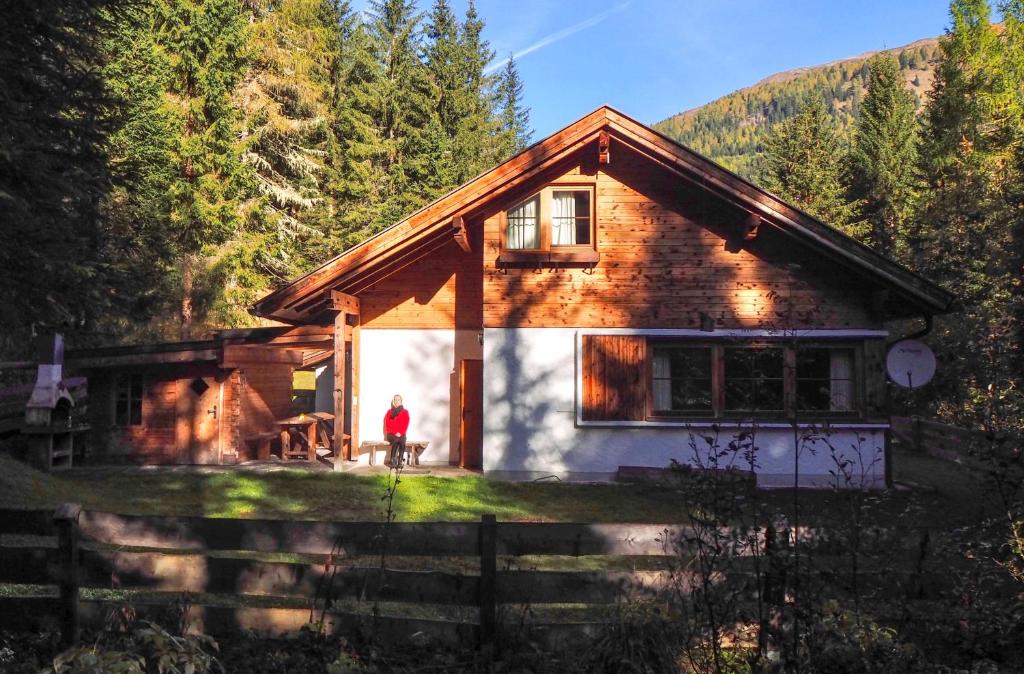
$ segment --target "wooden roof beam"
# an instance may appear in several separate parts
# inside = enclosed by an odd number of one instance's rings
[[[461,215],[457,215],[452,218],[453,235],[456,242],[463,251],[467,253],[472,252],[464,219]]]
[[[330,290],[331,308],[336,311],[343,312],[349,315],[358,316],[360,312],[360,305],[358,297],[335,290]]]

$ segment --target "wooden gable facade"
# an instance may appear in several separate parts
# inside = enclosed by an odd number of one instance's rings
[[[346,362],[335,415],[352,417],[353,441],[378,438],[377,421],[392,393],[404,394],[436,461],[475,466],[496,474],[576,473],[605,475],[624,465],[667,464],[694,426],[723,424],[772,426],[791,422],[814,389],[831,386],[843,408],[804,410],[808,419],[879,431],[882,443],[886,421],[884,363],[888,319],[939,314],[954,306],[950,294],[744,180],[610,108],[601,108],[256,304],[255,314],[288,323],[343,326],[351,341],[336,340],[335,362]],[[552,199],[576,198],[576,238],[568,243],[555,230]],[[736,390],[763,390],[766,407],[738,407]],[[528,212],[530,245],[519,245],[510,222]],[[695,372],[677,376],[660,371],[685,360]],[[664,410],[666,397],[700,399]],[[338,310],[338,297],[346,298],[348,310]]]

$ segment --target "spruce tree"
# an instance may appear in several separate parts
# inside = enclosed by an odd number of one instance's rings
[[[845,162],[844,153],[832,121],[821,98],[813,96],[795,116],[774,126],[766,140],[763,154],[760,159],[760,181],[769,190],[825,222],[861,239],[866,237],[866,228],[854,221],[854,207],[848,199],[844,178]]]
[[[327,0],[262,0],[254,5],[251,44],[253,64],[235,91],[235,99],[245,117],[247,142],[244,158],[255,174],[255,184],[261,198],[254,222],[232,259],[236,275],[256,292],[263,291],[268,283],[281,283],[305,270],[311,261],[306,251],[317,245],[330,228],[329,221],[334,211],[330,191],[338,145],[333,120],[335,97],[335,76],[342,55],[341,32],[349,18],[348,6]]]
[[[519,75],[514,58],[510,55],[502,71],[498,86],[499,130],[503,152],[506,157],[513,155],[523,150],[530,144],[532,133],[529,120],[531,114],[523,101],[523,83]]]
[[[917,124],[914,98],[905,86],[897,62],[889,56],[878,56],[871,61],[867,92],[860,109],[860,115],[856,123],[850,159],[853,179],[852,191],[854,198],[860,202],[862,216],[870,227],[868,242],[881,253],[907,259],[905,227],[913,205],[916,180],[917,148]]]
[[[426,28],[426,65],[437,88],[436,114],[447,140],[438,137],[435,152],[448,153],[452,183],[440,186],[439,192],[465,182],[499,160],[500,150],[493,141],[497,133],[497,121],[494,114],[494,77],[485,74],[485,68],[493,57],[493,52],[482,36],[484,25],[477,12],[474,3],[470,1],[464,21],[460,24],[456,19],[447,0],[435,0]]]
[[[436,135],[435,110],[436,88],[419,56],[421,51],[419,22],[414,3],[408,0],[373,0],[367,23],[358,27],[353,36],[352,65],[343,86],[348,90],[348,99],[339,120],[344,165],[339,183],[342,202],[342,239],[351,244],[395,222],[424,204],[432,194],[430,170],[433,147],[431,141]]]
[[[177,260],[180,288],[179,320],[182,339],[192,336],[198,290],[197,282],[204,282],[209,258],[218,246],[231,239],[241,224],[241,204],[248,187],[246,170],[241,159],[241,120],[231,96],[247,63],[247,14],[238,0],[154,0],[150,32],[157,52],[167,65],[167,77],[163,94],[164,106],[173,131],[168,156],[170,175],[167,187],[167,218],[169,242]]]
[[[111,0],[13,0],[4,4],[0,33],[0,268],[3,300],[0,304],[0,355],[24,356],[32,330],[53,329],[76,333],[95,329],[95,322],[112,309],[108,284],[123,287],[111,272],[120,269],[117,258],[105,255],[119,244],[103,226],[101,204],[113,181],[103,156],[106,139],[120,124],[116,101],[97,68],[100,40],[108,29],[107,17],[124,9],[124,3]]]

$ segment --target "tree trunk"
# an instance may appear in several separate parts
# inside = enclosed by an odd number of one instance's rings
[[[182,290],[180,312],[180,337],[183,341],[190,339],[192,330],[193,310],[194,261],[194,256],[185,254],[182,259]]]

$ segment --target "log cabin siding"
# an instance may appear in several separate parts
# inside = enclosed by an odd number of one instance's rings
[[[369,329],[435,329],[439,328],[478,329],[482,327],[483,268],[479,235],[474,242],[471,234],[471,247],[474,243],[473,252],[467,253],[459,247],[454,238],[399,270],[358,292],[360,303],[360,326]]]
[[[237,449],[240,459],[251,458],[250,449],[246,441],[263,432],[278,430],[275,421],[291,416],[292,410],[293,380],[293,369],[290,365],[274,364],[262,364],[258,366],[245,366],[235,371],[238,381],[236,388],[239,399],[240,416],[237,425]]]
[[[512,268],[499,264],[501,209],[507,204],[530,196],[526,191],[504,200],[483,218],[484,249],[483,320],[485,327],[582,327],[699,328],[703,312],[722,328],[811,327],[872,327],[878,324],[869,311],[868,294],[833,269],[822,268],[820,261],[780,235],[768,233],[730,253],[729,238],[742,223],[746,213],[691,186],[624,147],[615,153],[611,164],[591,173],[596,187],[596,244],[601,259],[591,268]],[[578,180],[588,174],[581,157],[574,169],[549,177],[547,182]]]
[[[148,465],[159,464],[191,463],[190,445],[198,423],[191,415],[209,415],[209,407],[195,408],[183,404],[183,397],[192,395],[187,388],[196,377],[203,377],[212,388],[211,396],[219,411],[213,446],[215,453],[205,460],[212,461],[230,459],[235,452],[239,461],[253,458],[246,441],[257,433],[274,429],[273,420],[291,416],[292,366],[277,364],[259,364],[229,370],[220,368],[210,362],[177,365],[144,365],[128,368],[102,368],[85,370],[90,386],[89,417],[91,425],[90,458],[103,462],[122,461]],[[117,426],[114,417],[115,382],[118,374],[141,374],[143,378],[142,423],[138,425]],[[223,394],[218,390],[223,383]]]

